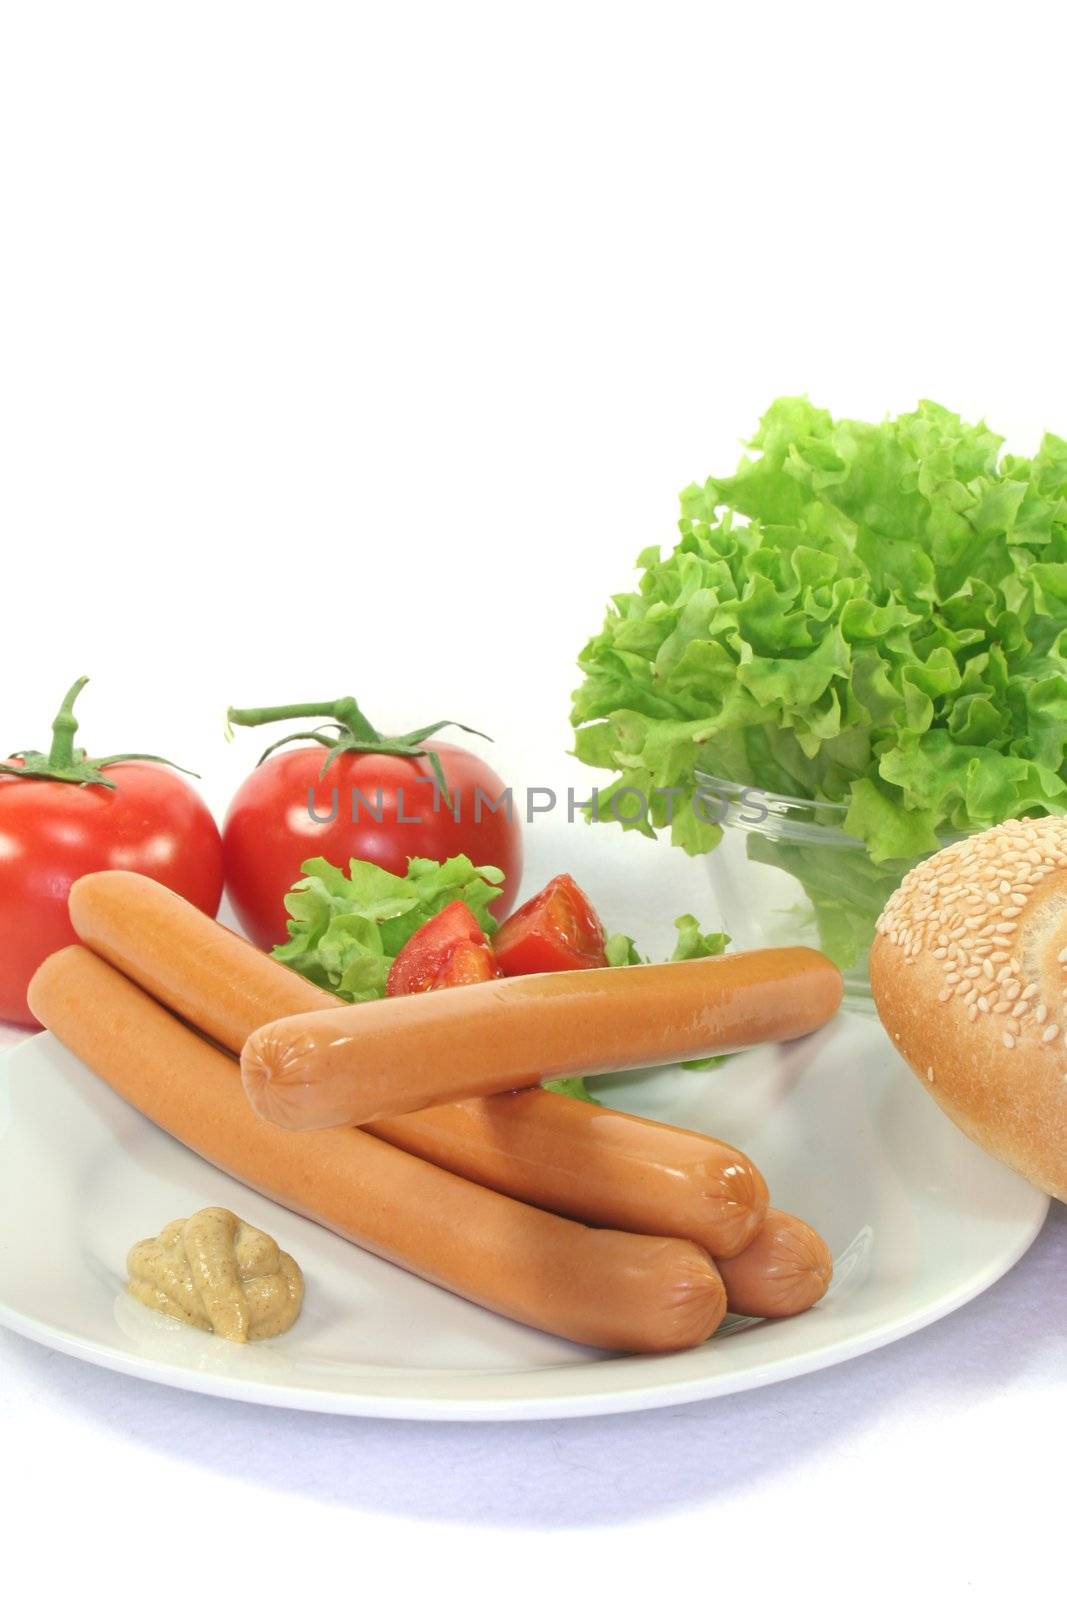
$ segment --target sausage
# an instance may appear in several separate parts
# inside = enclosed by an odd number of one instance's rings
[[[785,1317],[805,1311],[822,1298],[831,1282],[833,1263],[829,1248],[817,1232],[801,1219],[771,1207],[761,1231],[743,1253],[719,1264],[727,1293],[729,1310],[736,1314],[766,1318]]]
[[[124,1099],[191,1149],[257,1191],[385,1258],[480,1305],[552,1334],[612,1351],[657,1352],[691,1348],[709,1338],[726,1311],[723,1283],[708,1253],[689,1241],[589,1228],[494,1193],[352,1128],[326,1130],[295,1139],[258,1117],[247,1101],[231,1060],[83,946],[71,946],[50,956],[32,978],[28,997],[33,1014]]]
[[[465,1101],[368,1124],[367,1128],[397,1146],[500,1191],[582,1221],[644,1233],[668,1233],[693,1240],[717,1257],[737,1254],[756,1236],[768,1209],[767,1185],[752,1161],[729,1145],[701,1135],[536,1088]]]
[[[345,1003],[297,974],[203,912],[175,892],[138,873],[110,869],[78,878],[69,891],[68,910],[76,934],[90,949],[195,1028],[238,1056],[249,1035],[268,1021],[301,1011],[343,1009]]]
[[[801,947],[755,951],[680,962],[523,976],[287,1017],[254,1031],[241,1054],[243,1085],[254,1107],[266,1118],[291,1131],[363,1123],[479,1095],[490,1095],[533,1085],[546,1077],[589,1074],[670,1063],[808,1033],[829,1019],[841,1001],[842,979],[838,969],[817,951]]]
[[[717,1257],[737,1254],[756,1236],[767,1210],[767,1187],[757,1168],[741,1153],[711,1138],[534,1088],[490,1100],[474,1099],[368,1124],[365,1131],[471,1180],[577,1220],[637,1232],[689,1238]],[[134,873],[111,871],[86,875],[71,887],[70,912],[76,932],[89,947],[205,1035],[237,1054],[255,1028],[295,1012],[339,1010],[343,1003],[274,960],[160,884]]]

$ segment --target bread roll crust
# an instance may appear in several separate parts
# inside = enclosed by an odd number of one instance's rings
[[[894,1044],[945,1112],[972,1139],[1054,1197],[1067,1200],[1067,817],[1013,820],[946,848],[910,871],[881,914],[870,960],[871,986],[878,1012]]]

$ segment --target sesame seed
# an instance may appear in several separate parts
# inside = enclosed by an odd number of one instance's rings
[[[927,1078],[929,1082],[934,1082],[934,1070],[932,1066],[927,1068]]]
[[[1048,1026],[1042,1033],[1042,1042],[1049,1043],[1055,1039],[1059,1031],[1058,1025],[1053,1023]]]
[[[1015,1040],[1011,1033],[1005,1032],[1002,1037],[1002,1042],[1005,1048],[1010,1049],[1014,1047]]]
[[[1027,1002],[1020,1000],[1013,1007],[1012,1015],[1018,1017],[1023,1015],[1028,1009]]]
[[[1047,1016],[1047,1007],[1044,1003],[1040,1003],[1035,1009],[1034,1014],[1035,1021],[1039,1024],[1043,1024],[1046,1020]]]

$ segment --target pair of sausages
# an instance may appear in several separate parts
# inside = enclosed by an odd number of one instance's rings
[[[766,1209],[766,1188],[746,1158],[713,1140],[534,1090],[489,1101],[475,1101],[373,1123],[373,1136],[348,1128],[287,1137],[252,1113],[228,1059],[161,1008],[143,990],[234,1051],[257,1026],[298,1009],[336,1010],[339,1004],[160,887],[132,874],[108,873],[81,880],[71,896],[76,931],[112,965],[74,948],[49,959],[33,984],[34,1012],[122,1094],[167,1130],[243,1181],[364,1246],[484,1305],[551,1332],[610,1349],[653,1351],[685,1348],[709,1337],[726,1307],[752,1315],[788,1314],[814,1303],[829,1282],[830,1258],[818,1236],[796,1219]],[[604,1225],[593,1230],[565,1219],[569,1216]],[[718,1273],[706,1251],[720,1255]]]

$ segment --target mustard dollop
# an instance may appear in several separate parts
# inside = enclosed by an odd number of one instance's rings
[[[280,1250],[274,1239],[222,1207],[206,1207],[189,1218],[171,1221],[156,1237],[142,1240],[132,1246],[127,1257],[128,1292],[143,1304],[200,1329],[239,1343],[272,1337],[289,1330],[299,1314],[303,1298],[303,1276],[294,1258]]]

